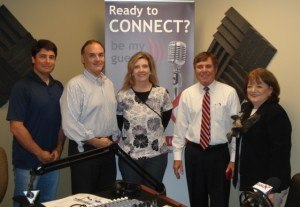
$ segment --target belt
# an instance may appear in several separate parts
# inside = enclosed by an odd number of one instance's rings
[[[201,145],[200,147],[200,144],[189,141],[187,141],[187,145],[189,145],[189,146],[198,148],[202,151],[209,151],[221,149],[225,149],[228,148],[228,143],[219,144],[215,145],[207,145],[209,146],[205,149],[202,149]]]

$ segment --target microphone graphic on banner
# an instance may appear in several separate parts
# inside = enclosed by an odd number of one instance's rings
[[[174,99],[176,98],[180,91],[182,86],[181,67],[185,64],[186,58],[186,43],[179,41],[171,41],[168,46],[168,62],[172,63],[173,65],[173,81],[174,95]]]
[[[268,197],[269,194],[277,191],[280,186],[281,182],[279,178],[273,177],[269,179],[264,183],[259,182],[252,187],[253,191],[245,191],[241,193],[239,198],[240,202],[240,207],[273,207],[272,203]]]

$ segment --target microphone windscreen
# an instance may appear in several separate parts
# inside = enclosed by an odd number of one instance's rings
[[[275,177],[272,177],[268,179],[265,181],[265,184],[269,185],[273,187],[271,191],[272,193],[276,192],[279,188],[281,184],[281,182],[279,178]]]

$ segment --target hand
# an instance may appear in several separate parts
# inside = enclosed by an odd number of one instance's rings
[[[47,163],[54,161],[55,158],[53,154],[51,154],[47,151],[42,150],[42,151],[37,154],[37,156],[38,160],[44,164]]]
[[[184,172],[183,169],[182,161],[180,160],[174,160],[173,167],[174,173],[177,179],[180,179],[180,175],[183,175]]]
[[[54,149],[51,153],[51,154],[54,158],[54,160],[58,160],[60,158],[62,151],[62,149],[61,148],[58,148]]]
[[[268,196],[268,197],[272,204],[274,204],[274,196],[275,198],[274,193],[270,193]]]
[[[58,160],[60,157],[63,150],[63,145],[58,145],[51,153],[51,154],[54,158],[54,160]]]
[[[95,147],[96,148],[103,148],[109,146],[113,143],[109,138],[105,137],[100,137],[102,138],[93,138],[89,140],[86,141],[86,143],[91,145]]]
[[[106,137],[101,137],[103,138],[98,139],[99,148],[107,147],[111,145],[113,143],[110,139]]]
[[[53,150],[51,153],[52,157],[53,155],[54,161],[59,159],[60,155],[57,150]]]
[[[229,163],[226,169],[225,174],[227,174],[225,175],[230,174],[230,177],[227,179],[232,179],[234,176],[234,164],[236,163],[232,162],[229,162]]]

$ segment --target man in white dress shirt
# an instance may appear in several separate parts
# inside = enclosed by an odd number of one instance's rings
[[[94,40],[89,40],[83,46],[81,50],[81,61],[84,65],[84,69],[83,73],[76,76],[71,79],[66,86],[60,101],[62,114],[62,125],[64,133],[69,139],[69,155],[77,154],[86,151],[98,148],[102,148],[112,144],[112,136],[118,132],[116,116],[116,103],[114,87],[112,83],[102,72],[105,62],[104,55],[105,53],[103,45],[98,41]],[[80,162],[71,166],[71,173],[72,193],[98,193],[104,188],[113,184],[116,179],[116,170],[115,157],[114,153],[110,153],[103,156],[98,156],[92,159]]]
[[[195,56],[194,61],[194,68],[196,77],[198,82],[182,92],[179,103],[176,118],[173,141],[174,153],[174,164],[173,166],[175,175],[179,179],[183,172],[183,167],[182,163],[183,151],[185,152],[185,167],[191,207],[228,207],[230,185],[230,180],[226,178],[226,173],[233,172],[235,153],[235,140],[233,140],[231,154],[229,152],[226,135],[231,128],[231,116],[237,114],[240,110],[240,103],[235,89],[227,85],[215,80],[218,64],[217,59],[213,54],[206,52],[202,52]],[[209,87],[210,101],[210,131],[209,129],[210,139],[207,148],[203,149],[200,145],[200,136],[202,117],[202,103],[205,92],[204,87]]]

